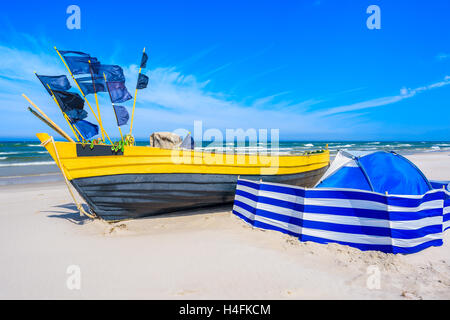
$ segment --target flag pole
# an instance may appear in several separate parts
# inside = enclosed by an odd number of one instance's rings
[[[62,108],[56,98],[52,90],[48,84],[47,85],[51,93],[52,97],[54,101],[57,105],[62,113],[65,119],[69,125],[69,126],[74,134],[78,142],[80,141],[74,129],[74,127],[69,119],[69,118],[66,113],[62,110]],[[78,130],[76,131],[79,133],[83,140],[85,140],[85,138],[80,134]]]
[[[98,114],[99,119],[100,123],[100,126],[103,127],[102,122],[102,120],[99,105],[98,101],[97,92],[95,87],[95,83],[92,69],[91,62],[92,61],[88,60],[93,86],[95,98]],[[105,139],[104,135],[103,130],[101,131],[102,137],[103,142]]]
[[[108,135],[104,129],[92,107],[84,94],[82,90],[71,71],[66,62],[56,47],[54,47],[58,55],[63,62],[69,72],[69,73],[77,86],[84,99],[88,105],[90,109],[100,126],[102,133],[103,131],[111,144],[112,146],[112,142],[110,139]]]
[[[55,123],[35,104],[24,94],[21,95],[39,112],[50,124],[51,124],[60,131],[64,138],[71,142],[76,142]]]
[[[138,92],[137,85],[136,86],[134,98],[132,112],[130,127],[130,136],[132,135],[132,131],[134,116],[135,107],[137,95]],[[140,65],[138,76],[138,80],[139,80],[139,76],[141,73],[142,68]],[[145,52],[145,48],[144,46],[143,53],[144,54]]]
[[[77,133],[81,136],[84,141],[86,141],[86,140],[77,127],[75,123],[74,124],[73,126]]]
[[[124,141],[123,135],[121,129],[119,125],[118,119],[116,111],[114,107],[114,102],[113,104],[112,98],[107,82],[106,75],[103,73],[104,78],[105,82],[105,84],[107,88],[110,98],[113,108],[114,113],[116,118],[116,120],[121,137],[122,141]]]
[[[75,122],[73,125],[73,129],[75,129],[75,130],[81,138],[85,141],[86,141],[86,140],[82,134],[81,133],[76,126]],[[70,120],[67,115],[65,115],[66,119],[69,119],[69,122]]]

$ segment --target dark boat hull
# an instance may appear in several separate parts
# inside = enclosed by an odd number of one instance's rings
[[[227,204],[233,202],[238,175],[218,174],[176,174],[130,174],[90,177],[73,179],[71,182],[96,215],[105,220],[118,220],[131,219],[183,210]],[[306,187],[312,187],[321,177],[328,167],[296,174],[276,175],[242,175],[242,179],[260,180]]]

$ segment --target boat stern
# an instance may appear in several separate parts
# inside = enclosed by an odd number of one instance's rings
[[[56,141],[52,140],[53,137],[46,133],[37,133],[36,136],[55,162],[58,167],[63,170],[69,180],[71,180],[71,176],[64,165],[64,159],[72,157],[76,157],[76,144],[72,142],[64,142]],[[61,164],[63,168],[60,167],[60,162]]]
[[[40,141],[42,146],[45,148],[57,165],[58,165],[58,160],[57,162],[55,150],[51,142],[51,138],[53,137],[46,133],[37,133],[36,135],[37,137]]]

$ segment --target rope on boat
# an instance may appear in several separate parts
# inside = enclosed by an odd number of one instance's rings
[[[79,212],[81,216],[84,215],[92,219],[96,219],[96,216],[89,213],[85,211],[81,204],[77,201],[75,196],[70,186],[69,182],[63,169],[55,143],[54,139],[55,138],[51,137],[49,139],[44,142],[40,144],[45,147],[47,144],[51,142],[53,146],[58,164],[59,167],[63,175],[66,185]]]

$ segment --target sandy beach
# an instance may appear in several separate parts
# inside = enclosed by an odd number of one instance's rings
[[[63,182],[57,179],[41,182],[25,179],[20,183],[0,185],[0,199],[2,203],[0,231],[0,266],[0,299],[132,299],[439,299],[450,299],[450,231],[445,234],[443,247],[433,247],[412,255],[395,255],[376,252],[363,252],[356,249],[335,244],[324,245],[312,243],[301,243],[297,239],[277,232],[254,229],[232,214],[230,207],[193,211],[125,222],[112,223],[80,217]],[[407,156],[432,180],[450,180],[450,152],[431,152]],[[70,290],[67,285],[69,266],[78,266],[81,273],[81,289]],[[374,265],[380,272],[380,288],[368,288],[367,280]]]

